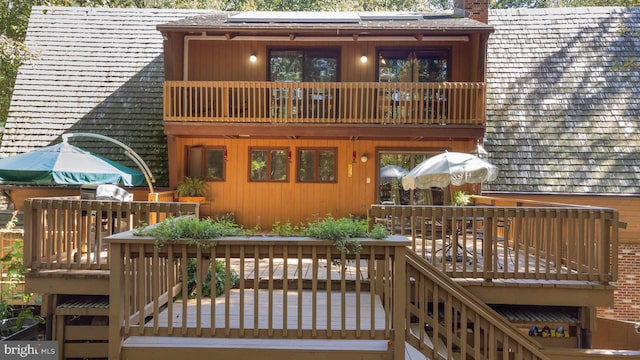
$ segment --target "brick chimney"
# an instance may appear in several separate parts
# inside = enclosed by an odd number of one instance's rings
[[[455,14],[475,20],[485,23],[488,23],[488,12],[489,0],[454,0],[454,10]]]

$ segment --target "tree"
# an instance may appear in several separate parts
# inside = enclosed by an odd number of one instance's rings
[[[23,43],[25,37],[31,6],[29,1],[21,1],[13,2],[10,0],[0,0],[0,110],[0,126],[3,126],[7,116],[16,76],[19,66],[34,56],[35,54],[28,49]]]
[[[490,8],[497,9],[515,8],[519,7],[532,8],[541,8],[550,7],[550,2],[554,1],[556,0],[490,0]]]

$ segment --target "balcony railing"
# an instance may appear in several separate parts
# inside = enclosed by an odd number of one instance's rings
[[[369,215],[379,223],[384,224],[393,233],[407,236],[412,239],[412,250],[442,271],[456,278],[517,279],[564,280],[591,281],[606,284],[616,280],[618,243],[618,214],[614,209],[553,204],[532,203],[494,198],[477,198],[475,206],[456,207],[446,206],[402,206],[372,205]],[[499,203],[507,206],[481,205]]]
[[[329,241],[290,237],[248,237],[215,239],[210,247],[202,248],[183,239],[157,248],[151,239],[124,232],[140,222],[153,223],[167,217],[197,211],[197,204],[97,201],[68,198],[28,199],[25,204],[25,265],[33,271],[55,269],[110,270],[110,354],[119,354],[123,338],[176,337],[218,338],[321,339],[361,339],[392,344],[395,358],[402,358],[405,340],[428,357],[481,359],[492,358],[545,359],[536,343],[513,328],[489,308],[480,303],[449,277],[598,281],[604,283],[617,280],[617,213],[614,209],[527,202],[504,199],[475,197],[476,206],[372,206],[370,215],[401,236],[379,240],[364,240],[359,254],[340,254]],[[197,286],[190,299],[186,282],[188,264],[195,264],[196,282],[215,289],[216,281],[223,281],[227,290],[220,298],[207,298]],[[215,259],[222,261],[226,270],[226,278],[206,280],[205,271]],[[231,269],[236,270],[240,281],[231,288]],[[445,310],[435,312],[435,303]],[[104,240],[106,233],[116,234]]]
[[[411,249],[432,264],[453,277],[529,279],[594,281],[604,283],[616,281],[619,221],[614,209],[527,202],[496,198],[476,198],[476,206],[463,207],[437,206],[392,206],[372,205],[369,216],[388,227],[393,233],[412,238]],[[75,198],[37,198],[27,200],[24,213],[25,266],[34,269],[108,269],[109,250],[103,239],[107,235],[129,230],[143,223],[150,224],[164,220],[168,217],[198,212],[198,204],[188,203],[127,202],[82,200]]]
[[[460,286],[416,255],[406,253],[408,242],[405,237],[393,237],[382,240],[361,239],[361,252],[354,254],[340,253],[329,241],[305,238],[281,237],[225,238],[211,240],[211,246],[205,248],[193,245],[186,239],[155,246],[152,239],[137,237],[124,233],[108,238],[112,248],[111,289],[119,289],[110,294],[110,358],[122,353],[121,346],[132,348],[141,343],[159,343],[179,336],[179,342],[190,342],[184,338],[215,339],[254,339],[285,340],[290,343],[312,339],[335,339],[384,343],[383,352],[390,353],[386,358],[405,359],[405,340],[429,358],[508,359],[546,359],[536,343],[516,329],[487,306],[477,301]],[[225,276],[221,278],[203,276],[214,259],[224,264]],[[187,285],[187,264],[195,269],[197,287],[192,291]],[[215,289],[222,282],[226,290],[218,298],[204,295],[203,288]],[[235,268],[240,281],[231,289],[231,274]],[[242,343],[234,341],[238,349],[238,356],[242,357]]]
[[[166,81],[164,88],[164,121],[177,121],[244,123],[356,124],[373,125],[411,124],[416,125],[483,125],[485,121],[486,83],[469,82],[421,83],[317,82],[313,83],[293,82],[215,81]]]
[[[199,205],[195,203],[151,202],[130,202],[82,200],[78,197],[66,198],[34,198],[25,200],[24,217],[24,266],[33,270],[67,269],[72,270],[109,270],[109,248],[103,238],[109,235],[130,230],[142,224],[152,224],[162,221],[168,217],[189,214],[197,214]]]

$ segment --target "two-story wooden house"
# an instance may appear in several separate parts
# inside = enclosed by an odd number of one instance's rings
[[[412,14],[330,14],[272,14],[269,22],[258,13],[237,14],[167,10],[34,8],[28,43],[44,48],[41,58],[22,68],[3,148],[6,155],[12,147],[24,150],[39,131],[55,139],[50,128],[72,132],[94,129],[125,140],[162,174],[172,191],[185,175],[206,178],[210,190],[201,214],[233,213],[241,225],[267,228],[276,221],[295,223],[330,213],[337,217],[352,214],[381,218],[398,237],[363,241],[360,254],[343,254],[325,240],[263,236],[217,239],[214,247],[198,248],[183,240],[157,248],[152,240],[126,232],[139,221],[156,222],[168,216],[196,210],[196,204],[94,201],[71,199],[32,199],[25,203],[25,264],[29,269],[27,289],[43,295],[49,337],[60,341],[63,358],[139,359],[224,357],[373,359],[432,358],[495,359],[584,358],[595,322],[595,307],[612,305],[617,269],[618,212],[611,209],[478,197],[473,207],[418,205],[430,201],[427,192],[405,192],[384,180],[379,170],[386,165],[412,166],[427,156],[447,150],[472,152],[484,135],[486,43],[493,29],[484,23],[452,15]],[[192,259],[201,275],[212,258],[238,270],[239,284],[214,300],[197,293],[188,300],[183,270]],[[13,194],[33,189],[9,188]]]
[[[484,23],[450,15],[403,12],[361,13],[279,13],[248,12],[239,14],[214,13],[157,25],[164,38],[165,81],[164,90],[164,129],[167,136],[170,187],[174,188],[185,176],[206,178],[210,190],[201,213],[214,215],[231,211],[244,226],[268,228],[275,222],[304,222],[329,214],[336,216],[364,215],[370,204],[392,201],[398,204],[425,203],[424,190],[390,192],[392,185],[380,177],[380,169],[387,165],[397,165],[410,169],[429,156],[448,150],[471,152],[484,135],[486,94],[485,79],[487,40],[493,29]]]

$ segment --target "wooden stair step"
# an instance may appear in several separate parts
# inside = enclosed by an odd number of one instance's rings
[[[392,360],[394,351],[389,347],[389,342],[385,340],[300,339],[207,338],[168,337],[150,336],[134,336],[126,339],[123,344],[121,360],[162,360],[166,359],[195,360],[213,357],[217,358],[258,359],[262,360],[277,359],[309,359],[330,358],[334,360],[353,360],[357,359],[378,360]]]

